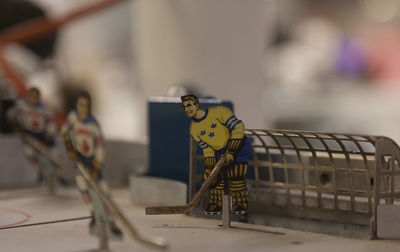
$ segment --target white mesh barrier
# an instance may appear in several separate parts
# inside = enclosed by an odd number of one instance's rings
[[[386,137],[318,132],[283,130],[262,130],[246,129],[246,134],[252,144],[252,158],[249,162],[249,168],[247,176],[247,183],[249,191],[249,212],[282,214],[292,216],[336,221],[357,224],[369,225],[378,204],[396,204],[397,199],[400,195],[400,149],[394,141]],[[197,151],[196,145],[193,140],[191,146],[190,197],[194,194],[201,180],[201,174],[203,167],[201,156]]]

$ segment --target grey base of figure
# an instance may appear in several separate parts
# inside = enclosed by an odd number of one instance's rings
[[[208,210],[212,207],[211,206],[210,204],[204,212],[205,215],[223,215],[222,208],[218,206],[214,207],[215,210]],[[247,209],[244,209],[240,207],[236,210],[232,210],[232,206],[230,212],[233,215],[243,215],[247,214]]]
[[[56,178],[56,173],[55,168],[49,159],[48,159],[42,155],[38,155],[39,171],[38,179],[41,179],[41,183],[48,188],[48,191],[53,194],[55,192],[56,188],[58,185]]]
[[[93,206],[93,218],[89,225],[90,229],[90,234],[96,236],[97,236],[101,239],[100,235],[104,234],[107,240],[120,240],[124,237],[121,231],[116,225],[115,222],[111,220],[109,215],[107,215],[106,207],[103,202],[97,194],[92,190],[88,188],[88,192],[92,202]]]

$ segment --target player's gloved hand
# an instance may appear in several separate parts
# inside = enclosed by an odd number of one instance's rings
[[[204,169],[202,176],[204,180],[207,180],[210,175],[212,171],[212,169]]]
[[[92,164],[89,170],[90,175],[93,180],[97,181],[100,169],[101,169],[101,165],[98,161],[94,160],[93,159]]]
[[[62,136],[67,152],[68,157],[72,160],[76,162],[77,160],[78,162],[78,157],[77,153],[74,148],[71,140],[68,134],[63,134]]]
[[[203,176],[202,174],[204,180],[207,180],[211,174],[212,170],[213,169],[204,169],[203,174]],[[213,185],[217,184],[217,178],[215,178],[212,182],[211,180],[211,185]]]
[[[25,134],[26,132],[26,130],[18,124],[13,127],[13,131],[17,133],[18,134]]]
[[[49,134],[45,133],[43,137],[43,143],[48,146],[52,145],[53,143],[53,136]]]
[[[93,168],[98,171],[101,169],[101,163],[95,160],[93,160],[92,163],[92,168]]]
[[[15,117],[12,117],[8,119],[13,131],[19,134],[24,134],[25,132],[24,128],[23,128]]]
[[[92,167],[90,167],[89,172],[90,177],[95,181],[99,180],[98,179],[98,171],[96,170]]]
[[[226,152],[220,156],[222,157],[220,158],[225,158],[224,166],[228,165],[234,161],[234,155],[230,152]]]
[[[205,168],[203,172],[203,179],[206,180],[208,179],[211,173],[214,168],[216,163],[216,159],[215,156],[210,156],[212,157],[208,157],[204,158],[204,162]],[[216,180],[212,181],[213,186],[215,183],[216,185]]]
[[[74,161],[78,161],[78,156],[75,150],[71,149],[69,150],[67,150],[67,154],[70,159]]]

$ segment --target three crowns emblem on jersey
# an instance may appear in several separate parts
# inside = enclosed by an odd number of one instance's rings
[[[218,126],[217,125],[216,123],[212,123],[210,126],[210,128],[214,129]],[[205,134],[207,133],[206,130],[201,130],[200,133],[201,136],[207,135]],[[208,135],[208,137],[214,137],[215,135],[215,133],[214,132],[210,132]]]

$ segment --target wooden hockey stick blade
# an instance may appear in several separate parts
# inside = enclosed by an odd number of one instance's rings
[[[151,215],[170,214],[183,214],[191,211],[192,209],[189,205],[188,203],[187,205],[173,206],[160,206],[150,207],[146,207],[145,212],[146,215]]]
[[[137,241],[156,248],[163,249],[167,249],[167,243],[163,238],[159,237],[146,237],[141,235],[137,231],[124,215],[122,213],[113,201],[97,184],[90,176],[88,172],[86,167],[80,162],[76,162],[76,166],[80,171],[88,185],[95,191],[104,203],[115,215],[121,222],[125,226],[129,233],[132,238]],[[68,170],[74,169],[68,166],[68,163],[64,161],[61,157],[50,151],[49,151],[47,147],[29,135],[25,135],[24,140],[56,164]]]
[[[202,196],[205,194],[212,183],[217,177],[220,171],[224,164],[225,160],[224,158],[221,158],[217,163],[211,173],[209,177],[202,185],[199,191],[197,192],[195,196],[191,202],[185,205],[177,206],[162,206],[146,207],[145,211],[146,215],[150,215],[171,214],[183,214],[192,211],[196,206],[199,202]]]

